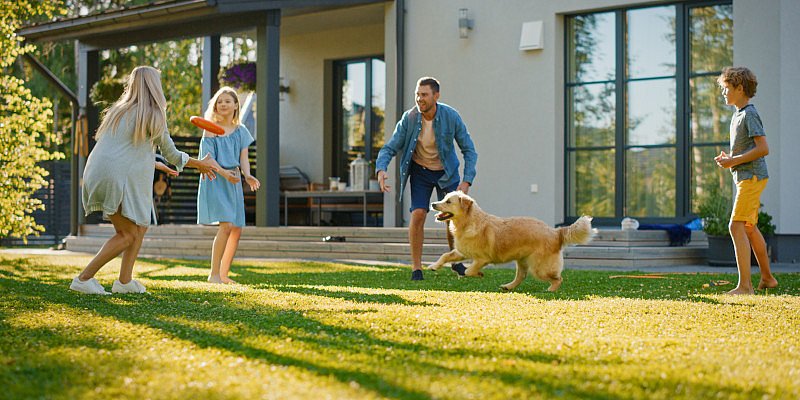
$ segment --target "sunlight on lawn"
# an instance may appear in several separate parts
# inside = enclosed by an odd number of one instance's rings
[[[205,284],[206,260],[142,260],[134,273],[149,289],[146,295],[84,296],[68,290],[68,283],[90,257],[0,257],[0,383],[11,398],[400,398],[645,398],[800,398],[800,275],[780,274],[781,287],[767,295],[732,297],[719,294],[728,288],[701,288],[711,279],[736,280],[731,275],[672,274],[662,279],[608,279],[619,272],[565,271],[565,283],[560,293],[544,293],[545,283],[528,280],[515,293],[500,293],[496,288],[513,277],[513,270],[488,270],[485,279],[457,279],[451,272],[427,273],[425,282],[409,282],[407,267],[315,262],[250,262],[235,266],[232,277],[242,284],[229,286]],[[118,262],[103,270],[97,279],[108,288],[118,272]]]

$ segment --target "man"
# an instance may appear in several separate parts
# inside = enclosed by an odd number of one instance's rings
[[[411,219],[409,225],[409,241],[411,249],[412,267],[412,280],[423,280],[421,265],[425,219],[430,206],[430,200],[433,189],[436,188],[439,201],[450,191],[460,190],[467,194],[476,174],[477,155],[469,133],[458,112],[450,106],[438,102],[440,86],[438,81],[431,77],[423,77],[418,80],[415,94],[416,106],[405,112],[397,124],[392,137],[379,152],[376,162],[376,170],[381,190],[388,193],[391,188],[386,182],[388,164],[395,155],[400,154],[400,184],[398,196],[402,197],[407,179],[411,180]],[[460,179],[458,170],[460,165],[453,142],[458,144],[464,160],[464,179]],[[452,265],[452,269],[460,275],[464,275],[465,267],[461,263]],[[448,221],[447,237],[449,246],[453,249],[453,240]]]

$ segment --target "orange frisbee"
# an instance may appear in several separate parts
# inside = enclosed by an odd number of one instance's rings
[[[207,131],[217,135],[223,135],[225,132],[224,128],[213,122],[207,119],[197,116],[190,117],[190,122],[196,126]]]

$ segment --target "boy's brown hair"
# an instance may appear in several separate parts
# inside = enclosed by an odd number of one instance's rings
[[[752,98],[755,96],[757,89],[757,79],[754,73],[745,67],[725,67],[716,81],[722,88],[726,82],[734,89],[738,86],[742,86],[745,94],[748,98]]]

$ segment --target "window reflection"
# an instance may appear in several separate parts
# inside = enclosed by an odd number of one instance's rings
[[[597,216],[678,217],[696,209],[696,201],[712,189],[723,188],[722,193],[730,193],[730,177],[713,162],[713,157],[726,146],[731,111],[724,104],[714,80],[722,68],[732,63],[732,5],[677,2],[671,5],[567,17],[566,115],[567,121],[567,214],[574,217],[588,212]],[[676,43],[678,20],[683,15],[689,17],[685,22],[686,47]],[[688,157],[688,170],[681,176],[677,176],[678,154]],[[616,66],[617,40],[622,42],[625,59],[622,65]],[[624,193],[616,193],[614,179],[623,180]],[[624,126],[617,126],[615,119],[619,112],[625,116]],[[622,21],[621,38],[616,38],[616,21]],[[625,85],[618,87],[614,79],[623,73]],[[614,146],[624,140],[626,150],[615,152]],[[679,127],[678,112],[685,113],[688,118]],[[625,171],[615,171],[616,164],[625,165]],[[678,87],[688,87],[678,99]],[[687,210],[677,210],[677,204],[687,204]],[[625,97],[624,104],[616,103],[617,96]],[[614,208],[619,202],[624,205],[622,211]],[[685,187],[688,192],[676,190]],[[683,82],[676,77],[686,77]]]
[[[732,65],[733,61],[732,47],[733,41],[733,7],[729,5],[718,5],[720,6],[691,8],[689,13],[690,21],[690,33],[689,31],[691,53],[690,62],[690,68],[694,73],[715,72],[720,71],[722,67]]]
[[[352,60],[336,62],[336,87],[338,88],[340,100],[334,113],[336,117],[334,137],[335,141],[333,175],[341,177],[342,181],[347,181],[350,163],[360,155],[364,158],[374,162],[378,152],[384,143],[384,125],[386,101],[385,64],[383,60],[375,58]]]
[[[568,159],[570,174],[569,181],[571,185],[570,192],[574,195],[570,198],[569,211],[570,215],[591,215],[595,217],[614,217],[615,170],[614,166],[615,154],[614,150],[593,150],[591,151],[574,151],[569,153]]]
[[[676,120],[675,79],[660,79],[658,80],[635,81],[628,84],[628,108],[626,124],[627,132],[627,144],[634,145],[674,144],[676,140]]]
[[[568,81],[572,83],[578,82],[606,81],[615,79],[615,13],[601,13],[578,16],[570,19],[568,27],[571,38],[569,42],[569,68]]]
[[[613,146],[615,142],[615,93],[613,84],[592,84],[576,86],[570,89],[570,104],[572,104],[570,119],[573,133],[570,137],[570,145],[582,147],[591,146]]]
[[[729,139],[729,127],[731,115],[731,109],[725,104],[716,82],[717,75],[697,77],[690,79],[690,97],[691,107],[690,126],[693,143],[698,144],[705,143],[724,142]]]
[[[675,37],[675,6],[668,6],[633,10],[627,12],[627,35],[628,39],[627,50],[627,77],[632,78],[640,78],[675,75],[676,52]]]
[[[689,125],[692,146],[690,164],[690,207],[692,212],[697,212],[699,202],[711,194],[732,197],[732,190],[729,172],[718,167],[712,159],[722,150],[728,151],[729,127],[731,109],[725,105],[716,82],[716,78],[723,67],[732,65],[733,55],[733,9],[731,4],[689,8],[690,77],[689,82],[691,111]]]
[[[676,152],[674,148],[631,148],[626,153],[626,189],[627,197],[625,202],[626,206],[625,215],[635,217],[675,217],[676,187],[675,171],[676,159]]]

